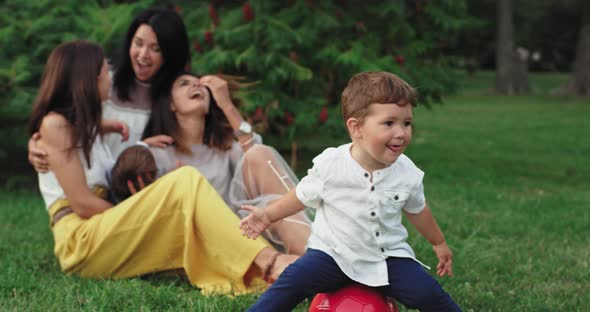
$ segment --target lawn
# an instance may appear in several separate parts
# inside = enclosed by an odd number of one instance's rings
[[[415,112],[416,126],[413,143],[406,152],[425,173],[425,190],[430,205],[454,252],[454,277],[438,279],[465,311],[590,311],[590,163],[587,159],[590,154],[590,101],[573,98],[558,98],[548,95],[550,89],[563,82],[567,77],[560,75],[535,75],[531,78],[536,95],[507,97],[492,96],[487,89],[493,82],[493,73],[479,73],[474,77],[464,77],[459,94],[448,97],[443,105],[433,105],[432,109],[417,108]],[[171,276],[156,276],[118,281],[106,280],[98,281],[63,275],[52,253],[53,242],[42,200],[35,190],[17,190],[5,187],[0,194],[0,311],[105,311],[118,310],[141,311],[243,311],[256,300],[256,296],[226,297],[204,297],[183,278]],[[410,242],[420,259],[432,266],[436,265],[435,256],[427,242],[410,227]],[[298,173],[303,173],[310,164],[310,159],[321,150],[303,146]],[[296,311],[307,311],[307,303],[303,303]]]

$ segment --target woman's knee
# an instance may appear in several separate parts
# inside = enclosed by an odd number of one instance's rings
[[[256,144],[251,147],[245,152],[244,156],[244,160],[250,163],[265,163],[269,160],[273,160],[273,148],[266,145],[260,144]]]

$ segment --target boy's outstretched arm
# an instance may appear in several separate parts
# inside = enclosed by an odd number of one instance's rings
[[[250,212],[250,214],[240,222],[240,229],[242,230],[242,234],[250,238],[255,239],[273,223],[287,217],[297,213],[305,208],[305,205],[297,198],[294,187],[290,191],[278,200],[272,203],[267,208],[260,208],[255,206],[245,205],[240,207],[243,209]]]
[[[431,243],[439,261],[437,268],[437,273],[439,276],[443,276],[447,275],[452,276],[452,253],[446,242],[443,234],[435,220],[427,204],[426,204],[423,210],[417,214],[405,213],[408,219],[423,236]]]

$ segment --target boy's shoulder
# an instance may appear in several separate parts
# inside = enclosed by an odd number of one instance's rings
[[[409,157],[404,154],[401,154],[396,161],[391,167],[391,170],[394,170],[396,172],[396,176],[403,176],[410,179],[414,178],[421,181],[422,177],[424,176],[424,172],[419,168],[415,164]]]
[[[313,163],[316,164],[324,162],[332,162],[346,155],[346,153],[345,155],[346,150],[350,148],[350,143],[349,143],[336,147],[329,147],[327,148],[321,153],[313,159]]]
[[[409,157],[404,154],[401,154],[396,161],[396,162],[400,167],[410,169],[419,169],[415,164]]]

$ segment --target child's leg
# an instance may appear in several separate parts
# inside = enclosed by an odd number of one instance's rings
[[[423,311],[462,311],[459,307],[448,294],[444,291],[440,285],[420,264],[413,260],[408,258],[399,258],[391,257],[386,260],[388,268],[389,282],[388,286],[379,287],[379,290],[387,296],[392,297],[409,308],[416,309]]]
[[[252,312],[257,311],[291,311],[303,300],[316,294],[322,292],[332,292],[353,282],[340,270],[334,259],[322,251],[310,249],[300,258],[285,269],[278,279],[258,300],[248,311]]]

